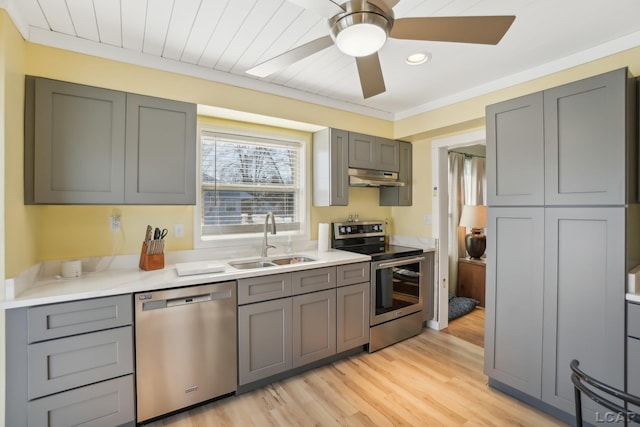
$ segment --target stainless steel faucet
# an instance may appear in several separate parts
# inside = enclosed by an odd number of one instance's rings
[[[262,249],[261,253],[261,257],[267,257],[267,253],[269,248],[276,248],[276,246],[268,244],[267,234],[269,218],[271,217],[272,227],[272,234],[275,235],[276,233],[276,228],[275,217],[272,212],[268,212],[265,218],[264,233]]]

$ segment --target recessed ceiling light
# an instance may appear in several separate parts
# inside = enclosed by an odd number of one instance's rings
[[[415,53],[411,55],[410,55],[406,58],[405,62],[410,65],[419,65],[424,63],[430,60],[431,58],[431,54],[427,52],[421,52],[419,53]]]

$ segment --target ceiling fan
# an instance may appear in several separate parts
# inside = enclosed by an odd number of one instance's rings
[[[296,62],[335,44],[340,51],[355,58],[363,94],[365,99],[382,93],[386,90],[378,54],[388,37],[399,39],[486,44],[496,45],[502,38],[514,20],[516,16],[475,16],[394,18],[393,8],[400,0],[348,0],[340,5],[331,0],[287,0],[293,3],[327,17],[331,33],[285,52],[246,71],[249,74],[259,77],[266,77]]]

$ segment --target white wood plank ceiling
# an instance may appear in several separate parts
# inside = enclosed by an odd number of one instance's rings
[[[387,92],[363,100],[354,58],[342,54],[334,45],[268,77],[260,79],[244,73],[252,66],[311,40],[329,34],[327,19],[286,0],[5,0],[6,8],[26,39],[34,42],[183,73],[388,119],[398,119],[605,56],[640,44],[640,0],[402,0],[394,7],[395,17],[486,15],[517,15],[514,23],[498,46],[389,39],[379,54]],[[419,66],[410,67],[403,62],[409,54],[422,51],[429,52],[433,60]]]

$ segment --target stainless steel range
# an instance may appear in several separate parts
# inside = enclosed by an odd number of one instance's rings
[[[385,244],[385,221],[362,221],[358,222],[332,223],[332,248],[364,254],[371,256],[371,294],[370,317],[370,337],[369,352],[374,352],[382,348],[420,333],[423,325],[424,274],[426,270],[426,260],[422,249],[396,245]]]

